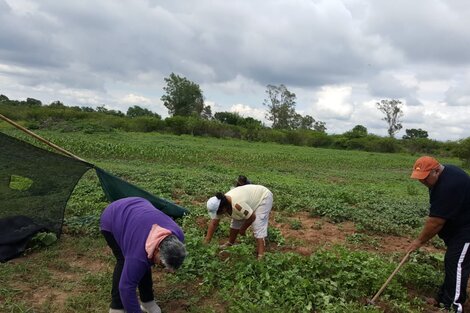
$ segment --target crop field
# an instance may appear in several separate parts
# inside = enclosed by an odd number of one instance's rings
[[[443,243],[436,239],[414,254],[388,286],[375,307],[366,305],[367,299],[373,296],[401,260],[408,244],[419,232],[427,212],[428,197],[426,188],[409,177],[413,163],[418,156],[323,149],[200,137],[118,132],[87,134],[43,131],[39,134],[76,155],[158,196],[171,200],[188,209],[191,214],[178,221],[185,233],[188,255],[181,269],[175,273],[167,273],[157,269],[153,270],[156,301],[165,312],[430,312],[423,298],[433,296],[443,278]],[[114,260],[98,230],[99,215],[107,204],[95,174],[91,169],[78,184],[67,206],[63,234],[57,242],[45,247],[40,237],[24,256],[0,265],[0,312],[107,312]],[[239,239],[239,243],[221,254],[218,245],[228,238],[229,221],[223,219],[212,244],[206,245],[203,240],[209,219],[205,207],[206,200],[218,191],[227,192],[241,173],[253,182],[267,186],[274,194],[274,206],[271,216],[266,257],[258,262],[254,255],[254,240],[251,233]],[[35,141],[10,128],[4,126],[1,131],[30,142]],[[460,164],[457,159],[439,159],[444,163]]]

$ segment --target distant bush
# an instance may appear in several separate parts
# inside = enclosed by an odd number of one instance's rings
[[[458,145],[456,149],[456,155],[462,160],[463,164],[464,167],[469,168],[470,168],[470,137],[467,138],[462,140],[458,142]]]
[[[194,116],[173,116],[162,120],[159,115],[148,110],[135,106],[129,109],[126,116],[121,111],[109,110],[102,106],[95,109],[88,107],[69,107],[58,101],[53,102],[49,105],[42,105],[39,100],[29,98],[25,101],[10,100],[5,95],[0,95],[0,112],[11,119],[24,124],[29,129],[48,129],[66,132],[81,131],[86,133],[107,132],[118,130],[133,132],[163,132],[180,135],[206,136],[220,138],[234,138],[246,140],[303,146],[356,150],[387,153],[406,152],[413,154],[429,154],[449,157],[454,156],[461,158],[465,166],[470,166],[470,138],[457,142],[440,142],[426,138],[416,138],[398,139],[368,134],[367,128],[361,125],[356,125],[352,130],[340,135],[329,135],[323,132],[307,129],[285,130],[268,128],[262,125],[260,121],[250,118],[245,118],[231,112],[217,112],[214,119],[204,119]]]

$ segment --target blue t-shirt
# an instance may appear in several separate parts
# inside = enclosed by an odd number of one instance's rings
[[[141,312],[139,303],[136,294],[136,289],[141,279],[154,263],[147,258],[147,253],[145,249],[145,244],[150,231],[153,225],[156,224],[171,231],[181,242],[184,242],[184,235],[180,227],[168,216],[156,208],[148,201],[142,198],[133,197],[118,200],[110,204],[104,211],[101,216],[100,225],[101,230],[111,232],[122,251],[125,260],[119,284],[120,297],[126,311],[129,312]]]
[[[438,234],[444,241],[447,245],[457,243],[470,242],[470,176],[463,170],[453,165],[446,165],[433,188],[430,189],[430,217],[437,217],[445,219],[446,223]]]

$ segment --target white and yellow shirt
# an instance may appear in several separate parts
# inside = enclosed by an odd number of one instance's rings
[[[232,200],[232,213],[231,218],[238,220],[244,220],[249,218],[253,214],[270,191],[265,186],[257,185],[250,184],[234,188],[225,194],[226,196],[230,196]],[[241,210],[235,207],[237,203],[241,208]]]

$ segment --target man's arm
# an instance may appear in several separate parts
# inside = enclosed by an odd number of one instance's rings
[[[417,250],[429,240],[435,236],[443,227],[446,221],[445,219],[437,217],[427,217],[424,227],[417,239],[412,242],[407,249],[407,252],[411,252]]]
[[[211,219],[210,223],[209,224],[207,233],[204,241],[205,243],[209,243],[211,240],[219,224],[220,219]]]

